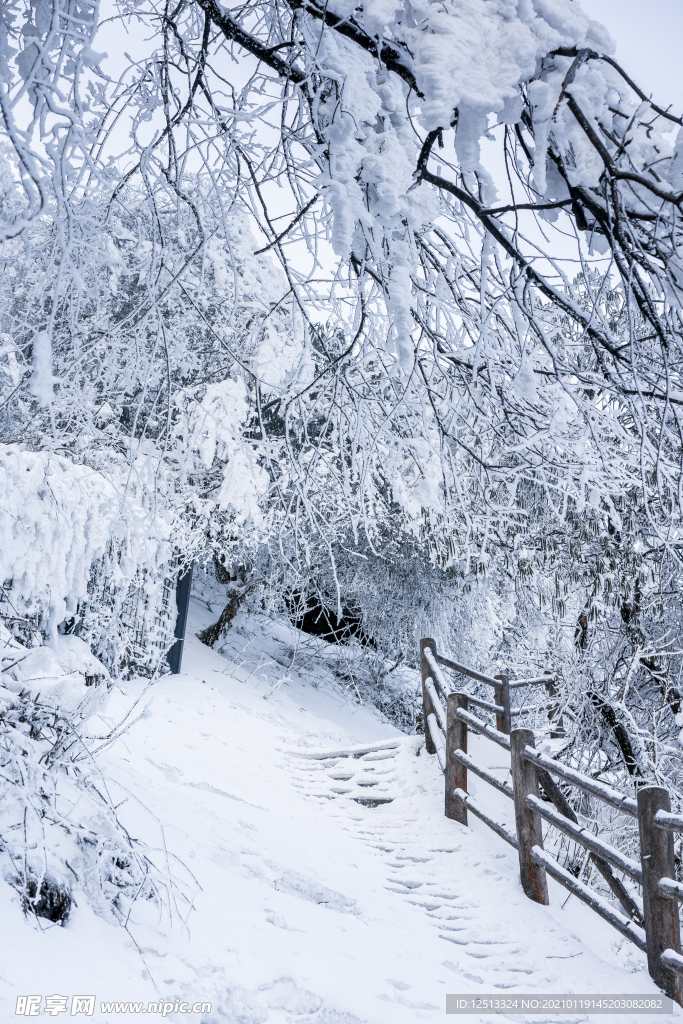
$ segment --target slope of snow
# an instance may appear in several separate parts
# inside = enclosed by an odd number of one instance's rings
[[[150,1020],[148,1013],[102,1013],[101,1001],[211,1001],[211,1014],[168,1013],[165,1019],[210,1024],[406,1024],[443,1019],[446,993],[523,992],[656,993],[640,952],[551,881],[551,906],[543,909],[524,898],[518,879],[516,854],[478,823],[467,829],[443,817],[443,781],[435,758],[426,756],[421,738],[401,735],[371,708],[357,706],[314,660],[299,676],[289,654],[297,632],[265,618],[242,620],[228,638],[233,654],[219,654],[201,645],[193,635],[212,615],[194,603],[181,676],[165,677],[151,688],[136,680],[111,696],[106,719],[117,722],[137,699],[128,730],[101,758],[109,789],[131,834],[145,840],[169,882],[166,905],[138,902],[125,930],[97,917],[77,890],[77,906],[65,928],[22,918],[17,895],[8,885],[0,886],[5,943],[0,964],[0,1020],[14,1019],[17,994],[97,994],[95,1021]],[[473,780],[472,791],[498,820],[513,820],[505,799]],[[482,763],[506,773],[505,753],[488,742],[472,740],[472,753]],[[528,1020],[576,1022],[590,1017],[535,1015]],[[622,1015],[619,1021],[649,1021],[651,1017]],[[500,1015],[464,1018],[484,1022],[502,1019]]]

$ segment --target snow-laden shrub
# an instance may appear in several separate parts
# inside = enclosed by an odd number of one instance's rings
[[[0,581],[11,594],[11,601],[17,616],[31,617],[50,640],[54,641],[59,624],[69,615],[75,615],[79,601],[86,596],[91,566],[105,552],[118,512],[117,492],[111,482],[87,467],[75,465],[63,458],[44,452],[24,451],[15,446],[1,445],[0,450],[0,534],[3,540],[0,550]]]
[[[72,635],[56,637],[54,649],[43,647],[25,648],[0,624],[0,859],[4,879],[19,891],[24,910],[62,924],[68,918],[75,888],[82,890],[97,913],[105,917],[124,920],[132,902],[139,898],[158,898],[159,882],[144,850],[122,826],[102,780],[88,740],[84,738],[86,720],[102,706],[112,682],[105,667],[93,657],[85,643]]]
[[[115,676],[128,679],[136,675],[151,677],[163,670],[165,654],[173,642],[176,613],[174,563],[162,574],[143,567],[137,569],[133,564],[128,575],[121,567],[121,547],[113,539],[102,558],[93,565],[86,598],[79,607],[79,614],[75,622],[79,634]]]
[[[423,733],[422,712],[422,699],[419,673],[413,668],[406,667],[401,656],[393,665],[371,648],[365,647],[354,641],[347,645],[338,647],[336,656],[331,659],[334,675],[345,687],[348,693],[360,703],[374,706],[392,724],[407,734]]]
[[[97,739],[88,736],[88,721],[101,710],[115,674],[156,674],[170,642],[175,611],[169,572],[175,563],[170,540],[172,517],[148,513],[122,471],[101,472],[48,452],[32,452],[0,444],[0,824],[0,850],[3,878],[18,890],[24,910],[63,924],[71,909],[74,888],[83,891],[98,914],[124,920],[136,898],[157,899],[161,883],[146,852],[121,825],[96,761],[96,751],[114,738],[117,731]]]
[[[149,513],[127,485],[125,471],[118,467],[108,475],[49,452],[30,452],[13,445],[0,445],[0,615],[16,636],[30,644],[44,640],[51,647],[55,647],[60,626],[75,630],[114,674],[130,675],[133,670],[149,675],[157,671],[172,640],[175,610],[171,592],[175,564],[170,540],[172,516]]]

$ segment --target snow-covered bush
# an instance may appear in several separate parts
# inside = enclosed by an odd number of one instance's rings
[[[3,540],[0,550],[0,575],[6,600],[11,602],[18,617],[30,617],[51,642],[55,641],[59,624],[77,613],[78,603],[85,598],[93,564],[105,552],[118,512],[118,495],[113,485],[100,474],[85,466],[78,466],[59,456],[22,450],[18,446],[2,445],[0,449],[0,530]]]
[[[133,900],[159,897],[159,881],[144,850],[120,824],[94,753],[108,737],[90,738],[90,722],[101,712],[115,673],[132,672],[157,674],[172,636],[176,602],[161,603],[165,575],[174,568],[170,519],[147,514],[116,473],[107,477],[91,467],[46,451],[28,451],[17,445],[0,445],[0,756],[0,840],[3,877],[20,892],[24,909],[62,923],[69,915],[74,885],[84,892],[97,912],[124,920]]]
[[[105,667],[93,657],[85,643],[72,635],[56,636],[54,648],[40,646],[27,649],[0,623],[0,854],[3,878],[20,893],[24,910],[63,924],[69,915],[75,886],[84,892],[97,913],[123,921],[132,903],[139,898],[159,898],[159,881],[145,852],[120,823],[93,756],[93,741],[88,739],[87,721],[103,708],[111,681]]]
[[[157,671],[173,634],[175,611],[168,576],[175,573],[169,516],[150,515],[135,499],[133,493],[125,494],[125,477],[105,474],[52,453],[27,451],[16,445],[0,445],[0,583],[1,587],[0,617],[29,643],[39,636],[52,648],[57,643],[58,631],[76,630],[112,672]]]

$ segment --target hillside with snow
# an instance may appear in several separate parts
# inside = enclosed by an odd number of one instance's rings
[[[423,737],[402,735],[371,706],[358,704],[291,626],[257,615],[237,619],[220,653],[201,645],[194,634],[212,620],[212,612],[194,600],[181,675],[119,683],[87,729],[92,736],[129,716],[115,743],[99,757],[100,776],[128,832],[143,844],[167,885],[163,899],[136,899],[121,926],[96,913],[80,878],[73,889],[76,903],[64,927],[22,913],[18,894],[7,884],[0,886],[4,940],[0,974],[0,1019],[14,1019],[17,997],[29,994],[96,995],[95,1022],[148,1019],[148,1003],[211,1002],[211,1011],[188,1015],[168,1009],[166,1020],[195,1020],[208,1024],[402,1024],[443,1019],[446,993],[656,993],[643,954],[550,880],[551,906],[534,905],[521,891],[516,854],[477,821],[468,829],[443,817],[443,781],[436,758],[425,754]],[[473,737],[472,753],[504,779],[510,767],[504,750]],[[512,820],[504,798],[473,779],[472,792],[497,820]],[[502,1019],[577,1022],[586,1016],[533,1015]],[[106,1003],[140,1003],[139,1011],[101,1010]],[[655,1017],[623,1015],[618,1020],[645,1022]],[[466,1020],[493,1021],[501,1017],[484,1015]]]

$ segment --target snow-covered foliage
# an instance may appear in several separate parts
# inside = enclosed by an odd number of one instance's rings
[[[0,722],[0,843],[3,877],[20,892],[25,911],[62,923],[70,913],[75,878],[96,910],[107,917],[114,911],[122,922],[137,896],[156,897],[149,865],[142,850],[121,827],[95,761],[88,729],[102,708],[112,681],[108,669],[91,651],[103,652],[118,675],[126,658],[140,671],[157,672],[174,624],[160,611],[160,578],[171,557],[170,524],[148,514],[130,498],[123,502],[123,482],[52,452],[23,450],[19,445],[1,445],[0,452]],[[135,584],[146,584],[145,604],[153,623],[127,621],[120,611]],[[145,638],[144,650],[131,651],[131,626]],[[108,601],[103,601],[99,588],[103,569]],[[81,637],[63,629],[76,626]]]
[[[296,550],[303,548],[302,514],[318,535],[341,530],[322,510],[319,494],[341,495],[345,530],[376,535],[376,509],[398,507],[407,533],[419,532],[427,515],[430,546],[443,561],[487,562],[494,535],[524,525],[520,493],[529,478],[546,493],[560,523],[570,506],[644,485],[654,529],[664,537],[678,515],[677,369],[663,353],[677,329],[676,150],[665,133],[680,122],[645,102],[609,56],[611,40],[574,2],[407,4],[244,6],[234,10],[197,0],[160,25],[153,7],[120,5],[119,16],[149,27],[145,53],[110,80],[95,41],[98,13],[92,5],[73,29],[53,4],[11,15],[7,31],[19,51],[4,64],[2,92],[7,146],[3,174],[6,401],[3,407],[11,437],[55,440],[105,472],[118,460],[157,508],[182,508],[190,533],[234,543],[234,529],[259,525],[265,497],[277,496]],[[530,263],[537,250],[519,221],[560,211],[597,247],[609,242],[622,283],[617,317],[603,298],[608,277],[592,275],[584,244],[576,251],[584,272],[570,281],[551,246],[547,276]],[[510,155],[518,189],[510,195],[482,154],[488,138]],[[70,96],[74,131],[53,120],[52,93]],[[225,86],[229,52],[243,55],[237,79]],[[120,152],[122,125],[130,127],[131,150]],[[50,63],[54,47],[65,47],[70,60]],[[24,130],[21,118],[28,101],[36,114]]]
[[[109,393],[125,382],[129,459],[159,438],[165,459],[180,365],[192,381],[202,334],[270,394],[312,385],[309,328],[321,319],[343,334],[346,348],[325,350],[317,368],[327,384],[352,363],[380,420],[392,422],[413,407],[402,454],[390,443],[385,474],[414,519],[422,506],[440,513],[453,497],[448,479],[441,502],[435,478],[454,448],[472,458],[476,499],[497,489],[494,512],[514,506],[518,476],[552,464],[557,503],[623,489],[625,476],[651,491],[654,527],[665,534],[671,523],[668,494],[678,506],[677,369],[665,353],[680,329],[678,299],[678,178],[677,117],[650,104],[610,57],[611,39],[573,0],[517,3],[460,0],[453,4],[261,5],[220,8],[208,0],[187,4],[160,26],[153,6],[120,4],[119,17],[150,27],[146,52],[108,80],[94,41],[99,13],[93,5],[73,29],[53,4],[11,15],[7,30],[20,51],[6,59],[2,89],[8,156],[3,172],[7,288],[13,292],[17,255],[27,242],[43,255],[22,298],[23,330],[13,316],[4,358],[12,383],[15,406],[29,394],[60,436],[55,400],[69,407],[70,429],[112,409]],[[598,293],[570,280],[550,243],[546,276],[537,267],[534,216],[558,217],[561,239],[572,224],[591,247],[610,248],[623,285],[623,322],[615,325]],[[233,459],[223,494],[253,508],[266,483],[244,447]],[[508,154],[517,179],[512,192],[482,154],[485,140]],[[78,130],[66,131],[49,104],[52,89],[68,96]],[[246,210],[284,275],[252,255]],[[204,413],[190,417],[203,458],[211,446],[211,429]],[[348,436],[377,441],[377,425],[350,422]],[[226,86],[226,55],[242,54],[238,79]],[[248,300],[241,313],[236,287],[246,261],[252,266],[242,283]],[[132,149],[124,155],[117,149],[123,124],[130,125]],[[338,383],[353,408],[359,382]],[[108,373],[94,373],[93,360],[101,359],[106,336]],[[28,99],[36,114],[26,130],[19,125]],[[253,347],[255,326],[260,337],[249,357],[240,350],[246,332]],[[71,58],[53,65],[49,55],[62,45]],[[454,494],[470,516],[472,493]],[[211,391],[199,400],[218,408],[222,399]],[[575,254],[590,277],[585,244]],[[517,437],[500,442],[510,417]],[[250,320],[251,304],[273,311]],[[204,378],[201,387],[221,388],[224,381]],[[618,463],[605,453],[626,448]]]
[[[174,628],[171,603],[164,594],[164,577],[175,574],[171,516],[154,515],[136,501],[131,488],[126,495],[126,477],[122,473],[106,476],[87,465],[76,463],[56,453],[27,451],[16,445],[0,445],[0,576],[1,584],[0,617],[29,645],[43,640],[53,649],[58,642],[58,631],[76,630],[115,673],[134,664],[137,671],[157,672]],[[139,636],[135,651],[131,650],[136,632]]]
[[[18,615],[35,616],[53,642],[59,625],[68,615],[75,616],[78,602],[85,600],[92,563],[104,553],[117,512],[117,495],[114,487],[103,476],[84,466],[78,466],[59,456],[50,457],[47,453],[23,451],[4,444],[0,449],[0,528],[3,540],[0,556],[0,574]]]
[[[164,530],[158,522],[152,523],[157,535],[149,536],[142,510],[131,503],[126,507],[126,521],[122,523],[120,495],[112,481],[85,465],[78,465],[58,455],[26,451],[14,446],[4,445],[0,448],[1,529],[4,540],[0,563],[0,574],[9,584],[12,600],[21,611],[38,619],[50,640],[55,640],[58,625],[68,616],[76,616],[78,603],[85,601],[93,563],[103,556],[112,538],[116,537],[123,550],[121,572],[133,573],[140,568],[159,569],[169,558],[169,526]]]
[[[64,924],[72,909],[74,884],[84,891],[94,911],[108,919],[113,916],[123,923],[135,899],[160,899],[160,878],[143,849],[123,828],[93,756],[93,748],[100,745],[88,734],[92,723],[105,724],[97,715],[102,712],[111,683],[106,667],[93,657],[87,645],[74,635],[56,636],[54,648],[40,646],[27,649],[0,623],[1,672],[0,695],[0,849],[3,878],[19,891],[25,912]],[[108,737],[109,742],[117,730],[107,729]]]

